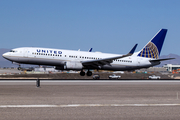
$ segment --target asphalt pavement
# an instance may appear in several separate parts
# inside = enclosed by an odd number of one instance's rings
[[[168,119],[178,120],[180,117],[180,81],[132,81],[134,80],[128,81],[84,81],[80,80],[72,81],[57,81],[40,81],[40,87],[36,87],[36,81],[31,80],[31,81],[20,80],[18,81],[0,81],[0,112],[1,120],[14,119],[19,119],[17,120],[26,119],[36,119],[41,120],[49,119],[53,120],[66,119],[75,119],[73,120],[85,119],[89,120],[96,119],[100,120],[103,119],[118,119],[131,120],[129,119],[138,120],[142,119],[151,120],[157,119],[160,120],[170,120]]]

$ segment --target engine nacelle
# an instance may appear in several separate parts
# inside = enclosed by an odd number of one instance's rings
[[[65,62],[64,67],[65,70],[81,70],[83,67],[82,63],[78,62]]]
[[[58,70],[64,70],[64,66],[55,66],[55,69]]]

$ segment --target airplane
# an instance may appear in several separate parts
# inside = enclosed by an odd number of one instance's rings
[[[164,41],[167,31],[167,29],[161,29],[142,49],[138,52],[134,52],[137,46],[137,44],[131,49],[129,53],[125,54],[115,54],[85,51],[66,50],[62,49],[43,48],[37,47],[25,47],[17,48],[13,49],[9,52],[4,53],[2,56],[6,59],[13,62],[20,64],[27,64],[42,65],[55,66],[55,69],[60,70],[78,70],[80,71],[80,75],[83,76],[86,74],[91,77],[92,73],[90,70],[94,69],[101,70],[125,71],[130,71],[138,69],[151,67],[156,65],[160,65],[161,61],[175,59],[173,58],[159,59],[159,57]],[[87,73],[84,72],[84,70],[87,70]],[[19,66],[18,69],[22,69]]]

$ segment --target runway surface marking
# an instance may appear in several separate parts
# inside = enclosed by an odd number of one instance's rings
[[[170,106],[180,106],[180,104],[68,104],[66,105],[0,105],[0,108],[61,108],[76,107],[160,107],[165,106],[163,107]]]
[[[51,82],[62,82],[63,83],[64,82],[69,83],[73,82],[76,83],[80,82],[78,83],[92,83],[90,82],[96,83],[101,82],[106,83],[113,82],[117,83],[115,82],[140,82],[138,83],[145,82],[161,82],[159,83],[167,82],[171,82],[169,83],[174,82],[180,82],[180,80],[122,80],[116,81],[110,80],[106,80],[102,81],[104,80],[95,81],[91,80],[93,81],[89,80],[91,81],[88,80],[88,81],[81,80],[83,81],[79,80],[66,80],[68,81],[64,80],[39,80],[42,82],[48,82],[46,83]],[[26,83],[27,82],[33,82],[37,80],[0,80],[0,83],[3,82],[1,83],[5,82],[9,83],[7,82],[22,82],[20,83],[24,82]]]

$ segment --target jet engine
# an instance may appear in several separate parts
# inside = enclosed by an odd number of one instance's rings
[[[64,66],[55,66],[55,69],[58,70],[64,70]]]
[[[65,62],[64,67],[65,70],[81,70],[83,67],[82,63],[78,62]]]

